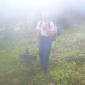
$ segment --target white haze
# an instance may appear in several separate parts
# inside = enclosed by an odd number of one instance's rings
[[[81,14],[85,14],[85,1],[83,0],[0,0],[0,22],[5,24],[6,23],[12,25],[12,23],[18,24],[19,23],[26,23],[30,26],[33,26],[33,23],[35,23],[34,21],[39,17],[38,15],[43,11],[47,11],[50,17],[57,19],[60,15],[64,15],[62,14],[67,10],[72,10],[76,11],[76,10],[80,12]]]

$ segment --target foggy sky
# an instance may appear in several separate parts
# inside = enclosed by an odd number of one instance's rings
[[[54,14],[61,15],[59,14],[68,9],[70,9],[77,10],[82,13],[85,13],[85,0],[48,0],[48,1],[46,4],[45,2],[41,5],[40,3],[40,6],[38,1],[37,4],[38,2],[38,7],[36,4],[34,7],[34,4],[33,6],[34,2],[32,4],[32,1],[30,5],[30,2],[28,2],[32,0],[0,0],[0,17],[2,18],[3,17],[7,18],[8,16],[8,18],[16,16],[20,16],[29,14],[30,12],[33,13],[37,12],[41,10],[45,10],[43,9],[50,11],[51,14]]]

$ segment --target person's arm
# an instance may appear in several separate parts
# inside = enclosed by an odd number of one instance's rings
[[[39,43],[40,37],[40,22],[39,22],[36,27],[36,41],[37,47],[39,47]]]

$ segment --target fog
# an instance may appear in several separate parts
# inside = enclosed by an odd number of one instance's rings
[[[85,0],[0,0],[0,85],[85,85]],[[58,28],[57,33],[55,36],[51,36],[55,34],[53,32],[51,33],[48,28],[50,28],[50,23],[46,24],[48,25],[42,26],[42,21],[40,24],[41,29],[40,30],[44,36],[40,35],[39,38],[41,39],[37,39],[36,32],[35,33],[37,23],[40,18],[40,14],[43,12],[47,13],[48,17],[52,20],[56,28]],[[53,45],[51,50],[51,39],[52,37]],[[48,71],[40,68],[42,68],[43,67],[48,68]],[[46,26],[46,32],[42,29]],[[49,61],[49,67],[44,65],[48,64],[47,62]],[[51,54],[52,55],[48,56],[50,52]],[[52,32],[54,27],[53,25]],[[41,65],[39,64],[44,63]],[[45,36],[47,36],[49,37],[45,37]]]
[[[85,1],[83,0],[0,0],[0,16],[5,18],[9,18],[19,16],[25,16],[29,14],[30,13],[31,14],[32,13],[36,14],[34,13],[39,13],[39,12],[44,10],[49,11],[51,12],[49,14],[52,16],[56,14],[57,15],[59,15],[63,12],[68,9],[69,10],[70,9],[77,10],[82,13],[85,12],[84,10],[85,8]]]
[[[77,14],[78,17],[77,22],[79,18],[79,21],[81,21],[80,18],[81,15],[81,19],[85,19],[85,1],[83,0],[0,0],[0,24],[18,24],[22,23],[21,24],[23,23],[27,24],[25,23],[29,24],[29,26],[34,24],[39,17],[41,12],[43,11],[48,12],[48,16],[52,18],[50,19],[55,19],[55,21],[61,20],[59,21],[65,21],[65,19],[73,21],[75,21],[74,18]],[[64,18],[64,20],[60,19],[63,18]],[[69,21],[64,22],[66,23]],[[71,23],[70,21],[69,23]]]

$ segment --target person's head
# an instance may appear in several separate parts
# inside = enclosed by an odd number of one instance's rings
[[[48,21],[49,20],[48,15],[48,13],[46,12],[42,12],[41,15],[41,20],[46,21]]]

